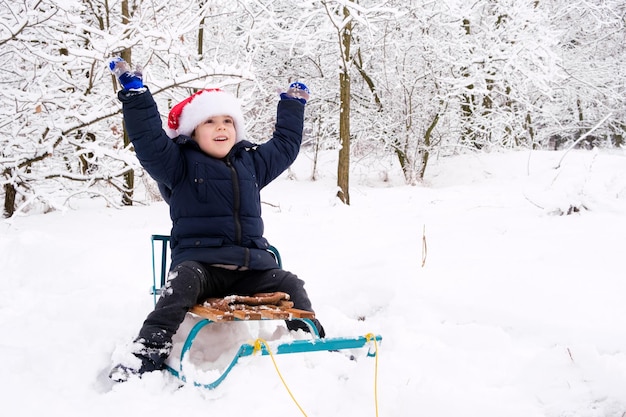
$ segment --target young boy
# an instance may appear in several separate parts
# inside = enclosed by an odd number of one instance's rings
[[[242,110],[235,97],[219,89],[203,89],[173,107],[169,114],[167,129],[163,129],[157,107],[150,92],[143,84],[141,74],[129,71],[127,63],[117,57],[108,64],[124,88],[117,95],[123,106],[124,122],[138,158],[144,168],[156,181],[170,208],[172,265],[164,293],[144,322],[133,345],[134,361],[115,366],[109,376],[115,381],[125,381],[131,376],[161,369],[172,348],[172,337],[192,306],[211,297],[222,297],[233,294],[246,295],[278,291],[288,293],[295,308],[313,311],[302,280],[292,273],[278,268],[276,261],[268,249],[269,243],[263,236],[260,190],[287,169],[296,158],[301,144],[305,103],[309,96],[307,87],[300,83],[293,83],[278,103],[275,131],[268,142],[257,146],[245,140],[245,128]],[[306,329],[300,321],[287,321],[289,330]],[[315,320],[320,336],[324,337],[324,328]]]

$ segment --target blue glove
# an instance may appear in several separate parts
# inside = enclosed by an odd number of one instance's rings
[[[139,68],[132,72],[127,62],[120,57],[115,57],[109,63],[109,69],[118,79],[124,90],[135,91],[140,91],[144,89],[144,85],[143,85],[141,69]]]
[[[309,100],[310,95],[310,91],[307,86],[303,83],[299,82],[295,82],[289,85],[289,89],[285,92],[281,94],[281,98],[286,99],[295,99],[299,100],[302,104],[306,104],[307,100]]]

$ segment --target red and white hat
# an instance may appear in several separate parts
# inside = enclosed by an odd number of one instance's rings
[[[226,115],[232,117],[235,125],[237,142],[245,138],[245,127],[243,114],[239,100],[233,95],[218,88],[202,89],[174,106],[171,110],[168,117],[167,128],[163,129],[170,138],[174,138],[180,135],[190,136],[198,125],[211,117]]]

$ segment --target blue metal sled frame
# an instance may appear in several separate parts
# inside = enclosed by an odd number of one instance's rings
[[[373,342],[378,344],[383,338],[379,335],[373,335],[352,337],[320,338],[317,328],[311,320],[306,318],[294,318],[291,320],[299,320],[305,323],[309,328],[312,339],[294,340],[273,345],[271,353],[267,345],[263,344],[258,347],[251,343],[245,343],[241,345],[230,363],[217,379],[212,382],[204,383],[193,381],[193,385],[209,389],[214,389],[225,379],[237,363],[240,358],[250,356],[258,353],[263,356],[322,351],[335,351],[362,348]],[[169,242],[169,236],[163,235],[152,235],[152,249],[153,283],[152,292],[155,304],[163,286],[165,285],[167,269],[167,246]],[[204,317],[192,327],[182,347],[179,370],[166,365],[166,368],[170,373],[184,382],[188,382],[183,370],[185,359],[201,329],[214,322]],[[160,272],[160,287],[157,287],[157,271],[155,251],[155,241],[161,241]],[[274,254],[278,266],[282,268],[282,261],[276,248],[270,247],[269,251]],[[367,356],[372,357],[376,356],[377,352],[368,349]]]
[[[230,363],[221,374],[218,378],[211,382],[203,382],[193,381],[193,385],[207,389],[214,389],[225,380],[240,358],[254,355],[256,352],[263,356],[272,354],[275,355],[322,351],[337,351],[341,350],[363,348],[369,343],[374,341],[379,342],[383,339],[378,335],[371,337],[362,336],[347,338],[320,338],[314,325],[309,319],[304,319],[300,318],[296,320],[303,320],[311,329],[315,329],[314,339],[297,340],[281,343],[273,346],[271,352],[265,344],[262,344],[258,350],[253,343],[245,343],[241,345]],[[203,319],[195,324],[189,333],[183,345],[180,358],[180,364],[178,370],[168,366],[165,368],[173,375],[184,382],[188,382],[183,370],[185,358],[192,346],[193,342],[201,329],[214,321],[207,319]],[[367,356],[372,357],[376,356],[376,351],[368,350]]]

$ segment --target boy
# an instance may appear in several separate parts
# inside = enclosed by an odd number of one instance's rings
[[[170,208],[172,265],[164,293],[144,322],[134,343],[132,352],[135,360],[114,366],[109,378],[121,382],[132,376],[161,369],[172,348],[172,337],[192,306],[211,297],[222,297],[233,294],[250,295],[257,293],[278,291],[288,293],[295,308],[313,311],[302,280],[292,273],[278,268],[274,257],[268,250],[269,244],[263,236],[260,190],[287,169],[296,158],[301,144],[305,103],[309,96],[305,84],[295,83],[281,96],[277,110],[277,120],[272,138],[264,144],[255,145],[245,140],[245,128],[242,110],[235,97],[219,89],[201,90],[172,108],[169,114],[167,129],[163,129],[157,107],[149,90],[144,86],[141,73],[129,71],[127,63],[118,57],[108,64],[123,88],[117,95],[123,105],[124,122],[138,158],[144,168],[156,181]],[[289,330],[307,329],[300,321],[287,321]],[[324,328],[315,320],[320,336],[324,338]]]

